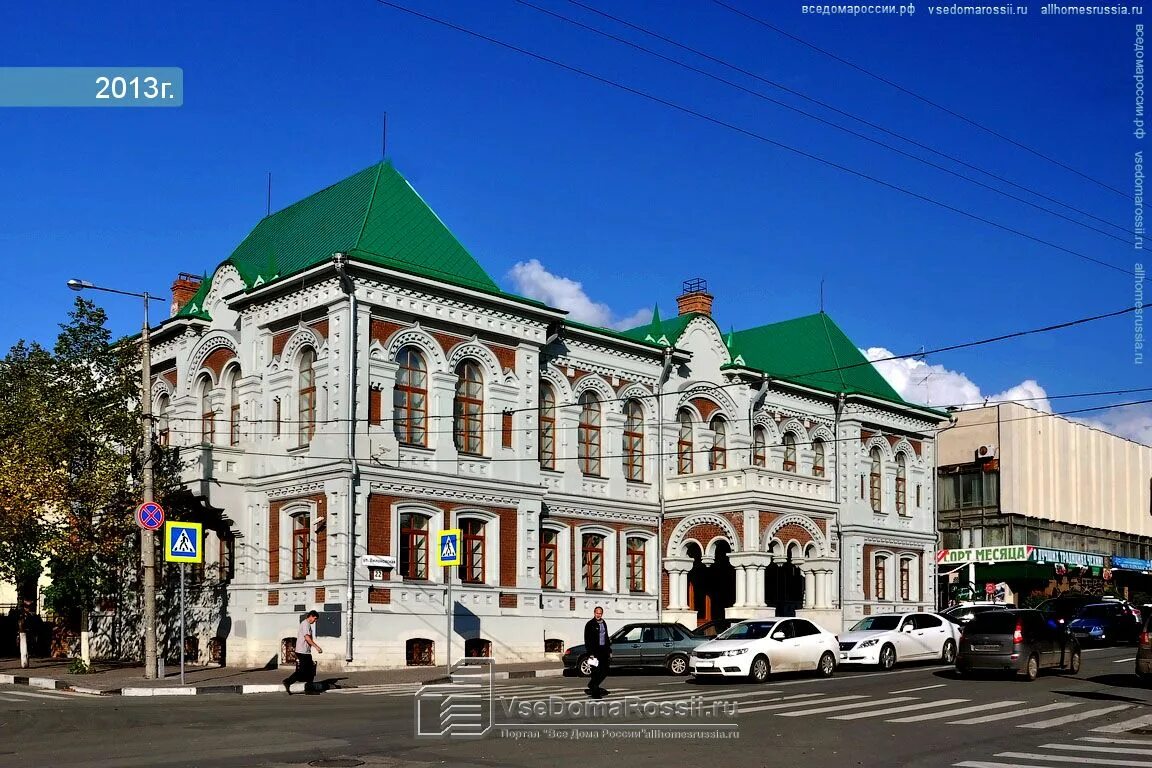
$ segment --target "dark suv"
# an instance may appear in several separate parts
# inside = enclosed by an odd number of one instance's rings
[[[1061,668],[1077,675],[1081,662],[1081,648],[1075,637],[1063,626],[1036,610],[1003,610],[979,614],[963,628],[955,664],[957,673],[962,676],[977,670],[997,670],[1017,672],[1027,680],[1035,680],[1042,668]]]

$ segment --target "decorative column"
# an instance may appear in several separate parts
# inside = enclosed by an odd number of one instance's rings
[[[804,609],[811,609],[817,606],[817,591],[818,587],[817,574],[810,567],[803,569],[804,583]]]
[[[664,569],[669,575],[668,610],[691,610],[687,603],[688,591],[688,573],[694,562],[689,558],[666,558],[663,562]]]
[[[733,607],[746,607],[747,603],[748,586],[747,579],[747,568],[741,564],[735,567],[735,602]]]

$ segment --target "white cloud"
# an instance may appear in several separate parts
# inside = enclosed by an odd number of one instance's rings
[[[1117,407],[1088,418],[1080,419],[1083,423],[1152,447],[1152,404],[1142,404]]]
[[[903,398],[909,401],[937,407],[943,407],[953,405],[975,407],[985,402],[1014,401],[1042,411],[1051,412],[1052,408],[1045,389],[1033,379],[1026,380],[998,394],[984,394],[978,385],[961,372],[951,370],[941,365],[932,365],[920,360],[909,358],[885,360],[895,354],[886,349],[873,347],[862,351],[869,360],[874,362],[874,366]]]
[[[651,310],[638,310],[625,318],[616,318],[608,305],[594,301],[587,295],[581,283],[549,272],[536,258],[526,262],[519,262],[508,272],[518,292],[525,296],[568,311],[569,317],[575,321],[606,328],[625,329],[645,324],[651,320]]]

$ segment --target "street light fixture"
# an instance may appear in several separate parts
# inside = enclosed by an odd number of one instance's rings
[[[149,331],[149,300],[164,301],[161,297],[149,294],[125,291],[97,286],[90,282],[71,278],[66,284],[74,291],[89,289],[130,296],[144,299],[144,319],[141,336],[142,374],[141,408],[142,412],[142,502],[153,502],[153,473],[151,443],[151,377]],[[143,567],[144,593],[144,631],[145,679],[152,679],[158,676],[156,618],[155,541],[154,530],[141,529],[141,558]]]

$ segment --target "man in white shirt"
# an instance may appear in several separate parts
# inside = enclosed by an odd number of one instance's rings
[[[291,685],[295,682],[304,682],[306,686],[314,680],[316,671],[316,666],[312,656],[312,648],[318,653],[324,652],[314,640],[313,626],[318,619],[318,613],[314,610],[309,612],[299,626],[295,649],[297,661],[297,667],[293,674],[283,681],[284,686],[289,695],[291,695]]]

